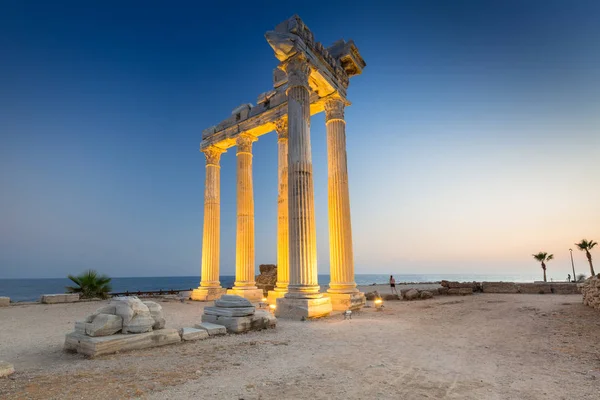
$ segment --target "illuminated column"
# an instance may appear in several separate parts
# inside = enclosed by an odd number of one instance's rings
[[[287,291],[289,280],[289,234],[288,205],[288,124],[286,119],[281,119],[276,122],[276,130],[278,137],[278,214],[277,237],[277,281],[275,289],[268,292],[268,300],[269,304],[276,304],[276,299],[284,296]]]
[[[310,96],[308,82],[310,67],[303,55],[297,55],[286,61],[282,66],[286,71],[288,79],[288,169],[289,233],[289,280],[288,291],[283,298],[277,299],[276,317],[296,318],[325,316],[331,312],[331,300],[319,293],[318,281],[313,176],[310,137]]]
[[[204,202],[204,220],[202,250],[201,279],[200,287],[194,290],[191,295],[191,300],[206,301],[210,301],[219,298],[226,290],[221,288],[219,277],[220,241],[220,165],[219,165],[221,154],[226,151],[213,145],[203,150],[206,157],[206,172]]]
[[[252,172],[252,143],[257,140],[254,136],[247,134],[242,134],[237,137],[237,219],[236,242],[236,278],[233,289],[229,290],[227,293],[241,296],[251,300],[260,300],[263,296],[263,291],[257,288],[255,280],[255,256],[254,249],[255,245],[254,232],[254,206]]]
[[[339,98],[333,98],[325,102],[328,166],[328,186],[329,220],[330,252],[330,283],[328,291],[331,298],[334,310],[343,310],[361,308],[365,302],[364,295],[357,290],[355,281],[349,194],[348,180],[344,110],[345,105],[343,100]]]

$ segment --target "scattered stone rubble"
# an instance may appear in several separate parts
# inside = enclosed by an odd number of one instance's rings
[[[256,310],[250,301],[240,296],[234,295],[223,295],[220,299],[215,300],[215,307],[205,307],[201,322],[206,323],[206,322],[225,326],[228,332],[233,333],[240,333],[252,330],[260,330],[276,327],[276,319],[270,312],[263,310]]]
[[[583,304],[589,306],[598,310],[600,310],[600,274],[589,278],[582,283],[578,284],[579,289],[583,295]]]

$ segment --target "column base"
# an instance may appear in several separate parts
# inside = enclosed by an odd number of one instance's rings
[[[275,289],[277,290],[274,290],[268,291],[267,302],[269,304],[277,304],[277,299],[282,298],[284,297],[287,292],[287,290],[280,290],[282,291]]]
[[[327,297],[304,299],[283,297],[278,299],[276,304],[275,315],[278,318],[296,319],[309,318],[316,318],[328,316],[332,311],[331,299]]]
[[[233,289],[228,289],[226,294],[232,295],[236,295],[244,298],[252,302],[261,301],[264,296],[264,293],[262,289],[255,288],[253,289],[243,289],[234,287]]]
[[[191,294],[190,299],[196,301],[213,301],[220,298],[224,294],[226,293],[227,289],[219,287],[200,287],[193,290]]]
[[[366,299],[364,293],[360,292],[353,293],[328,293],[324,295],[331,299],[332,309],[335,311],[358,310],[362,308],[366,303]]]

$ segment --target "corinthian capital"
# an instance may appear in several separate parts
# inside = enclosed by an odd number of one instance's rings
[[[238,149],[238,154],[242,152],[251,153],[252,147],[252,143],[258,139],[254,136],[249,134],[242,134],[237,137],[236,142]]]
[[[277,133],[278,137],[278,140],[284,140],[288,138],[288,123],[287,119],[281,118],[275,122],[275,129]]]
[[[307,60],[304,56],[296,56],[287,61],[283,66],[283,67],[287,74],[288,78],[288,84],[289,88],[300,86],[306,87],[308,90],[308,79],[310,72],[310,66]]]
[[[326,101],[324,105],[326,117],[326,122],[335,119],[344,120],[344,110],[345,106],[344,102],[340,99],[333,98]]]
[[[226,150],[219,148],[215,146],[210,146],[206,148],[201,151],[205,154],[206,160],[206,165],[212,165],[219,166],[221,155],[221,154],[225,152]]]

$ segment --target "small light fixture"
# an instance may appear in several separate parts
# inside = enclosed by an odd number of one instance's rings
[[[274,304],[270,304],[269,306],[270,310],[274,312],[276,308],[276,305]]]
[[[381,311],[383,308],[383,300],[381,298],[377,298],[374,300],[374,304],[377,311]]]

